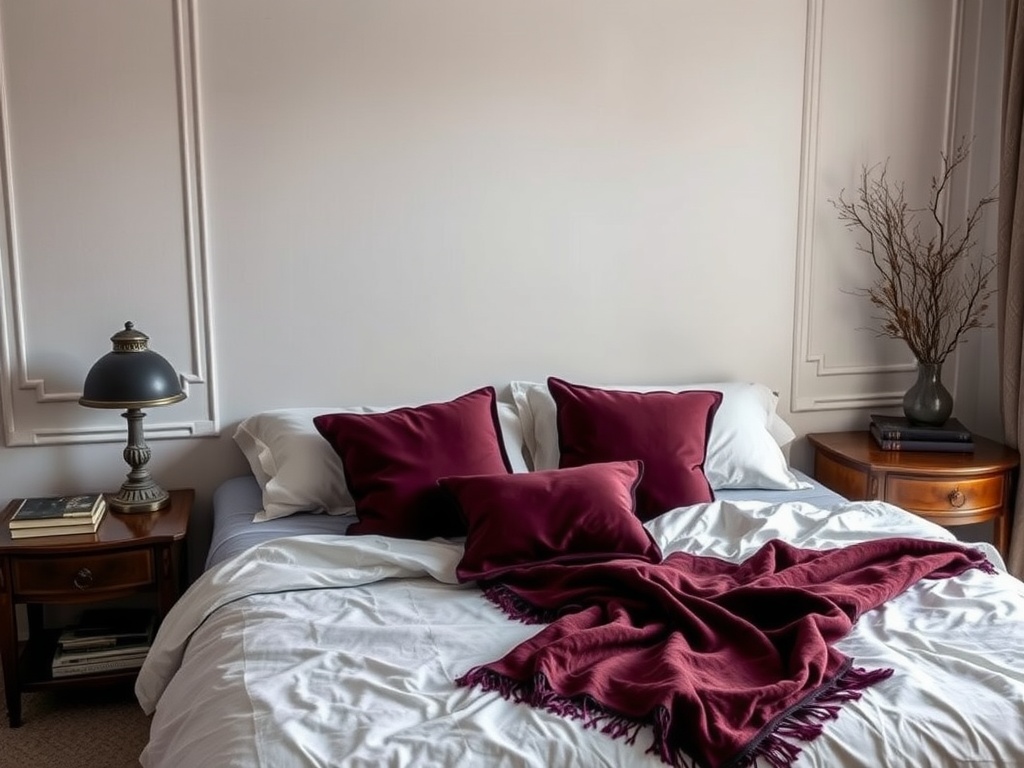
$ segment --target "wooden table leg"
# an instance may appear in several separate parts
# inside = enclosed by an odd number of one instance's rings
[[[10,727],[17,727],[21,725],[21,700],[18,676],[18,657],[17,624],[14,605],[9,592],[9,577],[7,561],[0,563],[0,665],[2,665],[6,705]]]
[[[1010,519],[1010,514],[1008,510],[1004,508],[1001,514],[996,517],[994,521],[994,533],[995,545],[999,551],[1004,560],[1009,557],[1010,531],[1009,523]]]

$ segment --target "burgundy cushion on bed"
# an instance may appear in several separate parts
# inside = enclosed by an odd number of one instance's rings
[[[635,514],[635,488],[644,471],[640,461],[589,464],[582,467],[515,474],[442,478],[438,484],[455,498],[468,526],[465,553],[457,568],[457,576],[463,581],[494,577],[507,570],[525,563],[602,561],[617,557],[637,557],[649,562],[660,562],[661,551]]]
[[[676,507],[712,501],[714,496],[703,470],[709,436],[714,416],[722,400],[722,392],[697,390],[677,392],[630,392],[575,385],[551,376],[548,386],[556,405],[561,467],[573,467],[595,462],[640,459],[644,466],[643,477],[637,489],[637,514],[644,521]]]
[[[347,485],[355,502],[358,521],[349,526],[348,534],[381,534],[395,537],[425,539],[437,536],[465,535],[466,529],[450,498],[437,488],[437,479],[448,475],[509,473],[510,466],[501,440],[494,388],[485,387],[450,401],[371,414],[328,414],[314,418],[315,427],[330,443],[341,459]]]

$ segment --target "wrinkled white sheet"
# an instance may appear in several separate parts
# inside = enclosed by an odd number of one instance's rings
[[[497,694],[456,687],[452,681],[473,666],[501,656],[539,628],[510,621],[472,586],[457,586],[453,572],[463,550],[460,543],[324,535],[278,539],[245,552],[205,573],[176,605],[163,624],[135,687],[144,710],[154,712],[149,743],[140,759],[145,768],[287,766],[661,766],[659,759],[645,753],[651,737],[643,731],[634,746],[582,727],[580,723],[501,699]],[[1024,584],[1001,571],[993,576],[974,569],[954,579],[923,582],[863,618],[839,647],[862,667],[895,667],[895,674],[847,705],[816,740],[804,746],[796,765],[802,768],[946,766],[1024,767]],[[774,537],[805,547],[822,548],[896,535],[952,539],[947,531],[882,502],[849,503],[827,511],[804,503],[719,502],[677,509],[646,524],[665,552],[680,550],[740,561]],[[998,567],[1002,564],[993,547],[978,544]]]

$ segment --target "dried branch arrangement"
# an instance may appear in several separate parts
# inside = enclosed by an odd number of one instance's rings
[[[974,255],[977,233],[985,208],[997,200],[992,194],[977,202],[960,225],[949,228],[941,212],[955,171],[969,156],[969,144],[962,141],[951,155],[942,154],[942,173],[932,179],[928,204],[923,208],[911,208],[906,202],[903,183],[889,180],[886,166],[863,167],[855,199],[847,199],[842,191],[836,200],[830,200],[847,228],[861,235],[856,248],[871,259],[879,275],[870,287],[852,291],[869,299],[881,313],[879,335],[905,341],[919,363],[942,363],[961,341],[967,330],[988,325],[984,319],[994,288],[989,287],[995,264],[991,254]],[[929,234],[922,234],[922,224]]]

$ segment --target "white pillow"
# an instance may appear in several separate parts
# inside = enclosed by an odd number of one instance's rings
[[[262,490],[263,509],[255,514],[254,521],[259,522],[287,516],[300,511],[323,512],[335,515],[354,513],[354,501],[346,486],[341,461],[329,442],[322,437],[313,425],[313,418],[321,414],[340,413],[381,413],[403,406],[377,407],[314,407],[270,410],[248,417],[240,423],[234,434],[234,440],[245,456]],[[513,473],[529,471],[523,453],[523,433],[517,410],[513,405],[499,402],[497,406],[501,434]]]
[[[712,425],[705,464],[705,474],[713,489],[746,488],[796,490],[810,487],[791,472],[779,445],[794,439],[795,433],[776,413],[777,395],[765,385],[742,382],[704,383],[673,386],[606,386],[601,388],[636,392],[659,391],[713,390],[722,392],[723,398]],[[513,381],[509,386],[521,420],[526,447],[535,471],[558,468],[559,452],[555,403],[544,383]]]

